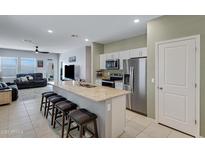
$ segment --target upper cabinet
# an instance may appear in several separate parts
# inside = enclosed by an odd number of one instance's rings
[[[138,49],[133,49],[129,50],[130,55],[129,53],[130,57],[129,58],[141,57],[140,56],[140,50]]]
[[[120,65],[120,69],[123,69],[123,60],[125,59],[129,59],[130,57],[130,52],[128,49],[127,51],[123,51],[119,52]]]
[[[119,52],[115,52],[113,53],[105,54],[106,56],[107,61],[108,60],[113,59],[119,59]]]
[[[147,57],[147,48],[140,48],[140,54],[141,52],[140,57]]]
[[[119,52],[115,52],[107,54],[101,54],[100,57],[100,69],[106,69],[106,60],[115,59],[113,60],[117,59],[120,59],[120,69],[123,69],[123,60],[126,59],[134,58],[139,57],[147,57],[147,49],[146,47],[144,48],[140,48],[128,50]]]
[[[130,50],[130,58],[141,57],[147,57],[147,48],[137,48],[139,49],[134,49]]]

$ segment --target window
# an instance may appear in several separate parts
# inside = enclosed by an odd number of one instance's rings
[[[0,58],[0,74],[2,70],[1,67],[1,56]]]
[[[36,71],[36,59],[34,58],[21,58],[21,73],[35,73]]]
[[[1,67],[2,77],[15,77],[17,72],[17,57],[1,57],[1,65],[0,65]]]

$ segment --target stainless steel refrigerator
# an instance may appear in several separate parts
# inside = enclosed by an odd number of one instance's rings
[[[145,115],[147,115],[147,59],[146,57],[143,57],[139,58],[132,58],[127,60],[123,60],[123,69],[124,77],[123,75],[124,90],[127,90],[131,92],[131,94],[127,96],[127,105],[126,103],[127,108],[138,113]]]

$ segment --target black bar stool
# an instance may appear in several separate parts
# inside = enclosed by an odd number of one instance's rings
[[[44,117],[46,115],[47,101],[48,97],[52,96],[57,95],[55,92],[51,91],[47,92],[42,93],[41,105],[40,106],[40,111],[42,111],[43,106],[44,108]]]
[[[61,136],[63,139],[64,135],[64,129],[66,124],[65,122],[65,118],[67,118],[67,116],[69,113],[71,111],[77,108],[77,105],[68,100],[64,100],[66,101],[61,101],[55,104],[55,111],[53,124],[53,128],[55,128],[56,122],[62,127],[62,131]],[[62,119],[60,123],[58,120],[58,118],[61,118]]]
[[[96,118],[97,120],[97,115],[88,111],[88,110],[81,108],[83,109],[79,109],[74,111],[69,114],[68,119],[68,126],[67,135],[66,137],[70,136],[71,137],[74,137],[69,134],[70,131],[75,129],[78,128],[80,129],[79,136],[81,138],[82,138],[84,133],[85,133],[85,129],[86,130],[93,135],[91,136],[97,138],[98,136],[97,125]],[[91,130],[87,128],[87,124],[91,122],[93,122],[94,128],[94,129],[92,132]],[[71,128],[71,123],[74,122],[78,125],[75,127]]]
[[[53,125],[53,121],[54,113],[55,104],[61,101],[63,101],[67,99],[60,95],[55,95],[50,97],[46,100],[48,101],[47,105],[46,118],[48,118],[48,114],[52,115],[51,116],[51,125]],[[50,111],[51,109],[51,113]]]

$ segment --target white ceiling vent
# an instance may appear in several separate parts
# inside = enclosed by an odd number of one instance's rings
[[[80,37],[76,34],[72,34],[71,37],[73,38],[77,38]]]

